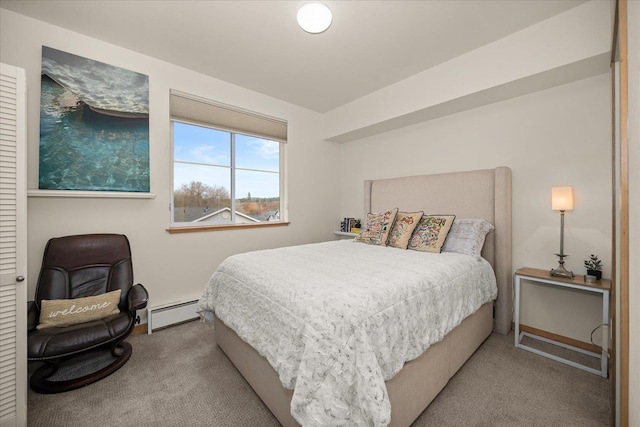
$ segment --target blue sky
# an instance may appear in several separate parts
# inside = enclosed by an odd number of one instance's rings
[[[191,181],[199,181],[212,186],[219,186],[230,187],[230,174],[229,170],[231,154],[230,133],[213,129],[174,122],[174,161],[204,163],[199,165],[175,163],[174,168],[174,189],[180,188],[181,184],[187,184]],[[253,197],[277,197],[279,193],[279,174],[270,172],[279,172],[279,157],[280,143],[244,135],[236,135],[236,194],[237,198],[244,198],[250,192]],[[242,168],[259,170],[257,171],[242,170]]]

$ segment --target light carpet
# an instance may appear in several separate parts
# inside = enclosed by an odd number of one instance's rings
[[[133,346],[133,355],[125,366],[110,376],[89,386],[62,394],[46,395],[28,391],[28,425],[33,427],[82,426],[111,426],[115,425],[138,426],[194,427],[203,426],[279,426],[277,421],[214,342],[212,323],[189,322],[146,335],[131,336],[128,340]],[[610,426],[609,380],[513,347],[513,333],[506,336],[492,334],[453,378],[447,386],[415,422],[414,427],[435,426]]]

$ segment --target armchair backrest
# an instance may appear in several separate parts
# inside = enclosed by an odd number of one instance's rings
[[[119,289],[121,293],[119,307],[122,311],[127,309],[127,294],[133,283],[133,273],[129,241],[126,236],[117,234],[86,234],[49,239],[44,252],[42,265],[35,293],[35,302],[40,310],[42,299],[71,299],[98,295]]]

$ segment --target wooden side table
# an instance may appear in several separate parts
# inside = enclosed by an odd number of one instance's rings
[[[526,280],[534,284],[546,284],[566,288],[592,292],[602,294],[602,325],[609,324],[609,302],[611,286],[611,280],[604,279],[594,282],[586,282],[583,275],[576,275],[573,279],[550,276],[550,271],[530,268],[520,268],[515,273],[515,303],[514,312],[515,334],[515,346],[534,353],[601,376],[605,378],[608,376],[608,355],[605,347],[600,354],[589,351],[527,332],[520,332],[520,319],[521,279]],[[600,370],[530,347],[521,342],[525,336],[549,343],[600,359]]]

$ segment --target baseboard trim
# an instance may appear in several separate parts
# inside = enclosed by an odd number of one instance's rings
[[[146,334],[147,332],[147,324],[145,323],[140,323],[142,324],[135,325],[131,334],[132,335]]]
[[[520,324],[520,331],[530,333],[535,335],[579,348],[596,353],[601,353],[602,349],[596,345],[553,333],[532,327],[526,325]],[[515,326],[512,322],[512,328],[515,328]]]

